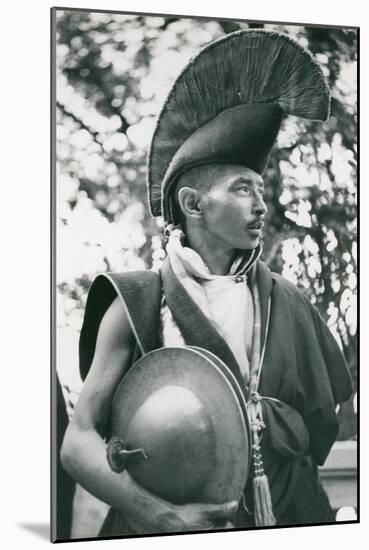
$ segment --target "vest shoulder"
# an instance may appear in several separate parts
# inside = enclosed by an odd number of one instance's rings
[[[274,272],[270,272],[273,280],[274,285],[278,286],[283,290],[289,295],[293,297],[299,297],[305,301],[309,301],[303,290],[299,288],[294,284],[279,274]]]
[[[100,275],[107,275],[112,277],[127,278],[139,278],[151,280],[160,277],[159,273],[155,271],[148,269],[142,269],[138,270],[116,272],[112,271],[112,272],[101,273]]]
[[[111,272],[103,273],[99,275],[107,278],[115,282],[121,282],[130,283],[138,286],[142,286],[144,284],[160,284],[160,276],[157,272],[150,270],[143,270],[128,271],[122,272]]]

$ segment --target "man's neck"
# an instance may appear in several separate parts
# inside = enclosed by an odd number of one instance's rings
[[[187,236],[186,240],[188,245],[200,255],[212,275],[227,275],[229,272],[236,255],[236,250],[234,249],[217,246],[213,243],[210,244],[207,240],[198,238],[198,235],[191,235],[191,231]]]

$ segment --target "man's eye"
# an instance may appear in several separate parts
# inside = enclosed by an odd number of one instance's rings
[[[247,185],[243,185],[241,186],[240,186],[238,190],[245,193],[250,193],[250,187]]]

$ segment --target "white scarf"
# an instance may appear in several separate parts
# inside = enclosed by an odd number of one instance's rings
[[[172,269],[174,273],[193,300],[227,343],[237,360],[246,383],[249,377],[249,362],[251,355],[254,313],[252,294],[246,282],[247,278],[247,273],[261,253],[260,249],[253,250],[250,256],[240,255],[233,263],[228,275],[212,275],[200,255],[192,249],[182,245],[183,233],[177,229],[171,233],[167,246],[167,252]],[[164,346],[185,346],[183,338],[173,319],[169,309],[164,302],[162,308],[163,342]]]

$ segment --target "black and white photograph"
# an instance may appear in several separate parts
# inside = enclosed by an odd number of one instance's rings
[[[63,8],[51,8],[52,97],[52,193],[54,328],[52,379],[52,542],[214,532],[260,530],[336,524],[335,537],[344,524],[359,522],[358,484],[357,217],[358,130],[357,119],[358,27],[212,17]]]

